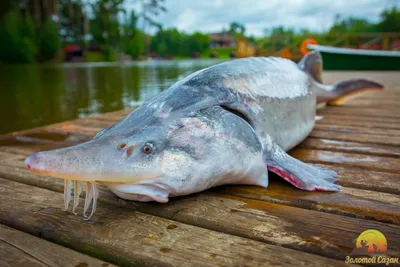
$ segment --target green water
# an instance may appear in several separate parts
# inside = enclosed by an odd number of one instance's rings
[[[181,60],[177,61],[161,61],[118,63],[95,63],[48,65],[16,66],[0,65],[0,133],[5,133],[93,115],[106,112],[114,111],[136,106],[167,88],[176,81],[197,70],[220,62],[215,60]]]

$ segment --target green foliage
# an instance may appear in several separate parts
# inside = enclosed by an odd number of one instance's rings
[[[133,11],[127,12],[126,5],[130,0],[101,0],[83,1],[79,0],[59,1],[59,25],[50,19],[54,10],[47,0],[36,0],[31,4],[16,6],[17,1],[6,0],[5,8],[0,13],[1,18],[0,31],[0,61],[8,63],[31,63],[37,60],[50,60],[57,56],[62,44],[77,44],[82,46],[85,42],[85,36],[91,36],[92,42],[103,48],[101,57],[95,53],[86,58],[91,61],[105,60],[110,61],[115,60],[118,53],[126,53],[135,59],[150,52],[154,52],[161,56],[183,58],[192,56],[194,52],[200,53],[201,57],[209,57],[210,53],[217,52],[220,58],[228,58],[230,53],[236,49],[209,49],[209,35],[198,32],[191,34],[181,32],[176,29],[163,29],[156,19],[159,14],[166,12],[165,5],[165,0],[146,0],[136,1],[137,14]],[[381,20],[377,23],[373,23],[365,19],[352,17],[344,18],[337,16],[331,28],[326,33],[317,33],[304,29],[298,31],[280,26],[265,30],[265,37],[258,39],[246,35],[247,40],[260,46],[267,50],[278,51],[283,48],[299,48],[303,40],[310,37],[316,39],[319,44],[331,44],[348,46],[361,44],[369,41],[372,37],[357,37],[356,33],[365,32],[400,32],[400,11],[397,6],[384,10],[381,14]],[[234,20],[229,26],[229,33],[235,37],[244,36],[246,31],[245,25]],[[336,43],[337,38],[347,33],[354,33],[354,37],[344,38],[340,43]],[[151,37],[145,34],[152,27],[158,28],[157,32]],[[90,18],[88,22],[89,28],[84,27],[86,18]],[[138,19],[142,30],[138,29]],[[90,31],[85,33],[86,28]]]
[[[381,15],[381,22],[377,25],[379,29],[379,31],[384,32],[400,32],[400,9],[399,11],[395,5],[392,9],[384,10]]]
[[[128,51],[127,50],[131,49],[132,40],[138,32],[137,26],[137,22],[138,18],[135,12],[131,11],[129,15],[125,14],[125,18],[123,23],[122,26],[124,38],[123,41],[123,46],[126,53]],[[144,39],[143,42],[144,44]]]
[[[275,51],[283,48],[292,43],[294,42],[295,36],[294,30],[290,28],[286,28],[282,26],[277,26],[279,27],[274,27],[271,29],[264,29],[264,33],[269,36],[265,41],[263,46],[265,46],[262,48],[267,48],[272,47]]]
[[[165,41],[161,41],[163,42],[158,43],[156,49],[157,53],[163,55],[165,55],[167,52],[168,48]]]
[[[59,7],[60,27],[60,37],[63,44],[70,44],[68,43],[84,45],[84,11],[80,1],[59,1],[60,5]]]
[[[31,16],[27,16],[23,24],[22,35],[31,40],[36,45],[37,45],[39,41],[39,37],[36,31],[35,24]]]
[[[307,29],[303,29],[297,32],[292,29],[281,26],[275,27],[271,29],[265,29],[264,32],[267,37],[257,41],[262,44],[262,48],[273,51],[278,51],[285,47],[294,48],[299,48],[304,39],[312,37],[320,44],[330,45],[333,41],[338,46],[357,46],[361,43],[366,42],[372,38],[366,37],[358,37],[357,33],[391,32],[400,32],[400,11],[395,7],[382,11],[380,22],[375,24],[366,19],[350,17],[351,18],[343,18],[337,15],[333,24],[329,30],[325,33],[319,33],[311,32]],[[353,33],[356,35],[345,38],[337,40],[345,34],[351,34]]]
[[[189,46],[191,51],[194,52],[198,52],[203,53],[209,46],[210,40],[208,35],[199,32],[195,32],[194,34],[190,36],[191,41],[190,42]]]
[[[167,30],[160,29],[155,35],[152,39],[150,49],[151,47],[151,51],[153,51],[162,56],[166,54],[170,55],[171,56],[175,56],[179,54],[181,49],[182,49],[182,37],[185,37],[176,29],[165,29]]]
[[[245,28],[244,24],[242,24],[238,22],[231,22],[229,28],[229,33],[236,37],[244,35],[246,29]]]
[[[167,30],[160,29],[155,35],[152,39],[151,46],[151,50],[162,56],[168,55],[169,56],[176,56],[187,57],[191,56],[193,52],[197,52],[202,53],[208,48],[209,44],[209,36],[200,32],[196,32],[190,35],[180,32],[176,29],[165,29]]]
[[[141,31],[137,30],[135,30],[135,32],[130,36],[132,36],[127,45],[126,50],[125,52],[133,58],[136,59],[138,58],[144,53],[145,49],[145,44],[144,35]]]
[[[42,28],[41,34],[40,37],[40,51],[41,55],[44,60],[49,60],[54,58],[57,54],[60,48],[60,43],[58,29],[56,24],[51,18],[47,18]]]
[[[224,59],[228,59],[231,57],[231,53],[235,53],[236,52],[236,48],[215,48],[211,49],[207,49],[202,53],[201,57],[204,58],[210,58],[211,53],[216,52],[217,56],[218,54],[217,58]]]
[[[36,35],[34,29],[32,30],[31,20],[23,18],[20,13],[18,9],[14,7],[4,16],[2,22],[0,26],[0,60],[9,63],[32,63],[35,59],[35,55],[37,51],[36,40]]]
[[[100,52],[89,51],[85,53],[85,59],[84,57],[85,62],[103,62],[104,60],[104,54]]]
[[[101,45],[105,45],[113,47],[117,47],[121,42],[121,34],[120,29],[119,14],[125,12],[122,5],[123,5],[124,0],[98,0],[95,5],[91,5],[92,9],[93,17],[90,21],[91,34],[93,38],[97,43]]]
[[[104,61],[110,62],[115,61],[117,60],[117,56],[115,52],[111,47],[107,46],[104,49]]]
[[[335,21],[333,25],[328,32],[328,35],[331,35],[347,33],[371,32],[374,32],[376,29],[375,25],[374,25],[367,20],[365,19],[355,18],[349,17],[351,18],[342,19],[337,15],[335,19]]]

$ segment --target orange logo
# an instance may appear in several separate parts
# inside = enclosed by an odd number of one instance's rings
[[[368,264],[384,264],[388,265],[393,263],[394,264],[399,264],[399,258],[393,257],[393,253],[388,250],[388,245],[386,237],[378,230],[369,229],[361,233],[358,237],[356,241],[355,247],[349,256],[346,256],[345,263]]]
[[[387,251],[387,241],[385,236],[380,232],[376,230],[366,230],[360,234],[356,242],[356,248],[353,252],[355,255],[357,251],[362,252],[359,254],[375,253],[379,253],[379,252],[383,253]]]

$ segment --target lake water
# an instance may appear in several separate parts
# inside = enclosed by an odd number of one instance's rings
[[[168,88],[171,84],[197,70],[221,62],[217,60],[181,60],[177,61],[157,61],[118,63],[94,63],[47,65],[0,65],[0,133],[5,133],[93,115],[122,109],[135,106]]]

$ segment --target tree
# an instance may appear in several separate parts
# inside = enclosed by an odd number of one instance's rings
[[[229,27],[229,31],[232,35],[236,37],[239,36],[244,35],[246,29],[245,28],[244,24],[242,24],[238,22],[231,22]]]
[[[209,36],[201,33],[200,32],[196,32],[191,35],[184,35],[182,39],[183,39],[181,46],[182,46],[182,55],[185,56],[190,56],[195,52],[203,53],[209,46]]]
[[[58,31],[58,28],[55,22],[49,17],[50,18],[47,18],[43,25],[40,38],[40,52],[44,60],[49,60],[55,57],[57,54],[60,48],[60,43]]]
[[[127,52],[128,49],[132,49],[130,47],[132,43],[132,39],[136,38],[136,34],[141,34],[141,32],[137,30],[137,23],[138,17],[137,17],[135,12],[131,11],[129,15],[125,13],[125,18],[122,27],[122,31],[123,39],[122,37],[123,45],[122,43],[123,49],[123,50],[129,54],[131,54]],[[143,44],[142,46],[144,47],[144,43]],[[144,38],[143,41],[144,42]]]
[[[145,50],[144,43],[144,35],[140,30],[136,29],[135,32],[132,37],[129,41],[126,48],[125,52],[131,56],[133,58],[138,58],[143,54]]]
[[[207,34],[203,34],[199,32],[196,32],[190,35],[180,32],[174,28],[169,29],[161,29],[153,36],[151,44],[151,50],[162,56],[168,55],[169,56],[191,56],[195,52],[203,53],[209,46],[209,37]]]
[[[151,50],[157,52],[158,54],[163,56],[163,55],[167,54],[170,56],[175,56],[179,54],[181,50],[182,42],[182,36],[177,29],[173,28],[169,29],[160,29],[153,37],[151,43]],[[164,43],[163,46],[159,44]]]
[[[386,10],[384,10],[381,14],[381,22],[377,24],[379,31],[384,32],[400,32],[400,10],[398,10],[395,6],[390,9]]]
[[[338,15],[336,15],[335,20],[333,25],[328,32],[328,35],[330,35],[348,33],[371,32],[372,32],[376,31],[374,25],[369,22],[368,20],[360,18],[354,18],[352,17],[343,19]]]
[[[121,37],[119,17],[119,13],[125,13],[123,6],[124,0],[100,0],[95,3],[91,3],[92,14],[93,16],[90,22],[90,27],[92,36],[95,41],[100,44],[115,48],[121,43]]]
[[[290,28],[286,28],[283,26],[279,26],[269,29],[264,29],[265,35],[269,35],[264,42],[264,48],[271,47],[273,51],[277,51],[280,50],[285,47],[293,41],[294,35],[294,30]]]
[[[3,18],[0,27],[0,60],[9,63],[31,63],[35,61],[35,56],[37,52],[36,39],[37,41],[35,31],[32,27],[32,22],[30,18],[24,19],[21,14],[19,9],[17,7],[13,7]]]
[[[143,20],[143,31],[145,34],[147,30],[147,26],[155,26],[160,29],[161,29],[161,25],[154,20],[154,17],[159,15],[162,12],[167,12],[167,11],[164,5],[165,0],[139,0],[140,4],[141,10],[139,13],[139,18],[140,16]],[[146,55],[148,55],[150,51],[150,46],[149,39],[145,38]]]
[[[60,35],[61,39],[64,44],[71,43],[77,43],[83,45],[85,36],[83,27],[84,23],[84,11],[81,2],[73,2],[70,0],[67,1],[61,1],[60,8],[59,18],[60,26]]]

